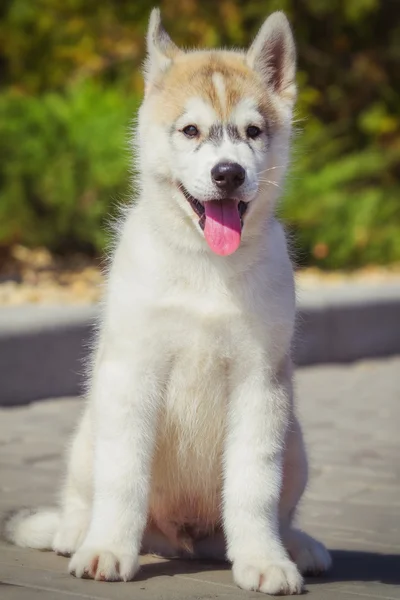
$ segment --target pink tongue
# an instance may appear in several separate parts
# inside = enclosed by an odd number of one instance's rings
[[[213,200],[204,202],[206,220],[205,223],[204,234],[207,242],[212,251],[223,256],[231,254],[236,251],[240,244],[241,236],[241,223],[238,208],[238,203],[233,200],[225,200],[221,201]]]

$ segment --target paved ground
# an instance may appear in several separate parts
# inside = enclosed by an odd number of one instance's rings
[[[299,516],[300,525],[324,541],[333,552],[334,568],[327,578],[306,581],[310,600],[400,599],[400,357],[387,360],[365,362],[347,366],[323,366],[300,369],[297,373],[298,402],[304,425],[312,465],[310,485]],[[25,600],[63,598],[158,600],[260,598],[260,594],[243,592],[233,585],[229,570],[210,564],[159,561],[151,558],[143,560],[144,566],[139,580],[126,584],[111,584],[77,580],[66,574],[67,560],[49,553],[19,549],[0,543],[0,599],[5,600]],[[51,504],[60,474],[64,443],[75,422],[79,407],[79,399],[38,402],[25,408],[0,409],[0,512],[20,505]]]

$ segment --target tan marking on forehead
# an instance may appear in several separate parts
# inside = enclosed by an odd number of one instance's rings
[[[201,51],[179,55],[168,71],[153,89],[156,96],[156,119],[163,123],[172,123],[183,113],[185,105],[190,97],[199,96],[212,106],[220,120],[227,122],[232,111],[243,98],[251,97],[265,119],[272,124],[277,121],[277,114],[269,93],[262,83],[261,78],[247,66],[244,55],[238,52],[222,51]],[[224,90],[224,102],[221,102],[222,82]]]
[[[193,74],[193,82],[196,86],[200,94],[211,102],[215,107],[220,119],[224,121],[228,119],[233,107],[241,98],[245,92],[246,88],[246,81],[253,79],[253,74],[246,66],[243,58],[239,55],[237,56],[232,53],[231,57],[228,52],[219,54],[214,52],[209,54],[209,58],[205,65]],[[218,100],[213,78],[216,73],[223,80],[225,101],[222,105]]]
[[[212,80],[218,100],[219,104],[220,112],[224,112],[226,109],[226,92],[224,78],[220,72],[217,71],[212,74]]]

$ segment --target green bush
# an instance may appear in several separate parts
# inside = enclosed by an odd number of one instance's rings
[[[293,232],[295,252],[297,263],[302,265],[315,264],[324,268],[354,268],[369,264],[385,264],[400,261],[400,185],[396,175],[400,159],[400,147],[389,149],[385,152],[374,147],[368,147],[361,151],[343,151],[344,138],[334,139],[332,128],[320,128],[316,134],[306,128],[294,142],[293,163],[290,169],[280,213],[289,231]]]
[[[0,171],[0,240],[3,245],[19,242],[29,245],[43,245],[57,251],[102,249],[105,239],[105,218],[115,210],[115,205],[126,198],[130,170],[127,133],[137,105],[137,96],[128,97],[117,89],[103,89],[98,85],[88,83],[73,87],[64,94],[50,92],[37,97],[10,92],[0,95]]]

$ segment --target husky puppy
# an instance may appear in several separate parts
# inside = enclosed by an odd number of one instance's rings
[[[288,161],[292,114],[295,97],[295,45],[285,14],[277,12],[268,17],[248,51],[183,51],[174,44],[161,25],[159,10],[152,10],[147,38],[148,54],[145,70],[145,98],[140,109],[135,139],[139,172],[139,199],[128,211],[120,230],[110,270],[86,406],[72,443],[60,511],[18,512],[5,525],[7,538],[19,545],[45,549],[72,556],[69,567],[72,575],[106,581],[133,579],[138,570],[140,551],[169,556],[229,559],[235,582],[242,588],[272,594],[301,593],[303,572],[320,573],[330,566],[330,557],[323,545],[292,526],[292,519],[307,481],[307,464],[301,431],[293,406],[291,346],[295,315],[295,298],[292,268],[282,228],[273,213]]]

